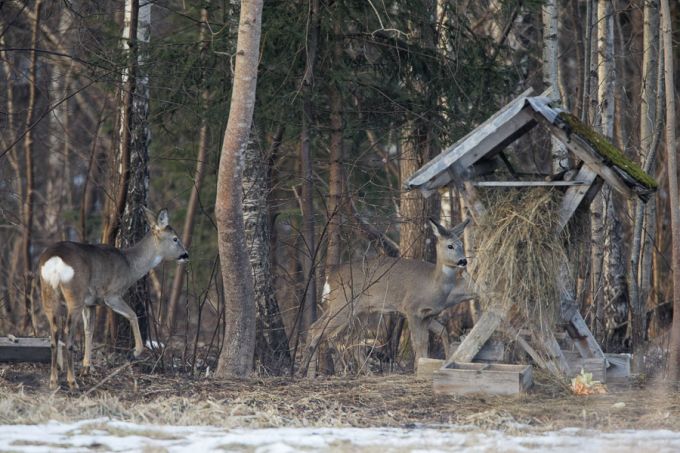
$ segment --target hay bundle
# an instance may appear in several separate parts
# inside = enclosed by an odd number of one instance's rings
[[[488,211],[475,232],[478,250],[472,271],[478,284],[482,286],[484,296],[481,301],[484,309],[500,308],[522,318],[526,322],[545,327],[553,325],[559,312],[561,292],[564,286],[564,274],[567,264],[567,256],[564,246],[565,238],[558,231],[560,191],[541,188],[503,191],[490,190],[484,195]]]

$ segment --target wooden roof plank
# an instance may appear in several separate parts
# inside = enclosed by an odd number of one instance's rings
[[[473,164],[517,132],[521,128],[534,121],[533,117],[524,109],[527,97],[532,94],[533,90],[529,89],[497,112],[483,123],[423,166],[409,178],[405,185],[409,189],[419,188],[425,192],[430,192],[451,181],[445,169],[455,164],[460,164],[464,169]]]

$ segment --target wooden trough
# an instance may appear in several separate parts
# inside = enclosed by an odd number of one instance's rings
[[[435,371],[433,375],[433,390],[435,394],[444,395],[455,394],[488,393],[500,395],[511,395],[526,392],[533,384],[532,369],[531,365],[522,365],[487,363],[467,363],[453,362],[446,367]]]
[[[51,359],[50,344],[49,338],[19,337],[10,336],[0,337],[0,362],[50,362]]]

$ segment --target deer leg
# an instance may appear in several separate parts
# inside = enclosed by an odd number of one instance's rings
[[[95,305],[88,305],[87,302],[82,311],[84,330],[84,346],[83,369],[83,374],[88,374],[92,369],[91,361],[92,345],[94,328],[96,309]]]
[[[417,365],[419,358],[428,356],[428,345],[429,339],[428,322],[416,316],[410,315],[407,317],[410,333],[411,331],[411,339],[415,363],[414,368],[417,368]]]
[[[69,311],[66,318],[65,328],[66,350],[67,376],[67,382],[71,390],[78,390],[78,385],[75,379],[74,366],[74,335],[77,325],[78,320],[74,313]]]
[[[309,377],[313,377],[316,373],[316,365],[318,353],[318,347],[324,336],[331,339],[337,337],[340,332],[346,327],[347,319],[344,315],[345,309],[331,315],[331,311],[327,312],[314,323],[310,328],[309,338],[311,339],[307,347],[305,358],[301,367],[301,371]]]
[[[57,312],[59,309],[59,300],[55,291],[45,283],[41,284],[41,296],[43,307],[49,322],[50,334],[51,364],[49,385],[50,389],[56,389],[58,385],[58,353],[60,328],[57,317]]]
[[[449,355],[450,344],[447,330],[445,326],[436,319],[432,318],[428,324],[428,330],[434,334],[441,337],[442,342],[444,347],[444,353],[447,359]]]
[[[144,347],[138,321],[137,316],[133,309],[120,297],[118,296],[109,298],[104,303],[111,308],[115,312],[126,318],[130,323],[134,335],[135,341],[134,357],[138,357],[142,354]]]
[[[51,358],[50,385],[49,385],[50,389],[56,389],[58,385],[58,355],[60,326],[58,324],[56,317],[54,313],[49,313],[48,318],[50,326],[50,336]]]

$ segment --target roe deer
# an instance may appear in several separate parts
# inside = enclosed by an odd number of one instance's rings
[[[416,364],[419,358],[427,356],[429,335],[428,324],[443,310],[467,300],[477,298],[465,270],[467,263],[462,242],[459,237],[468,223],[469,219],[451,229],[447,229],[430,218],[430,224],[437,239],[436,264],[410,259],[383,257],[340,265],[328,274],[323,290],[322,298],[325,310],[322,316],[310,327],[307,346],[301,368],[302,373],[314,374],[310,367],[310,361],[315,360],[316,350],[324,333],[330,338],[337,336],[348,324],[352,317],[359,314],[398,312],[407,317]]]
[[[83,365],[84,373],[90,368],[95,308],[101,302],[130,321],[135,341],[134,356],[138,357],[144,350],[137,317],[133,310],[123,299],[124,291],[164,260],[188,261],[188,254],[173,228],[168,225],[168,213],[164,208],[157,215],[145,208],[144,212],[151,230],[134,246],[123,250],[107,245],[95,245],[72,242],[58,242],[47,248],[41,255],[39,261],[42,305],[50,325],[51,363],[50,388],[56,388],[58,379],[57,352],[60,337],[65,337],[66,353],[67,381],[71,390],[79,388],[74,377],[73,356],[73,339],[79,316],[82,312],[85,335]]]

